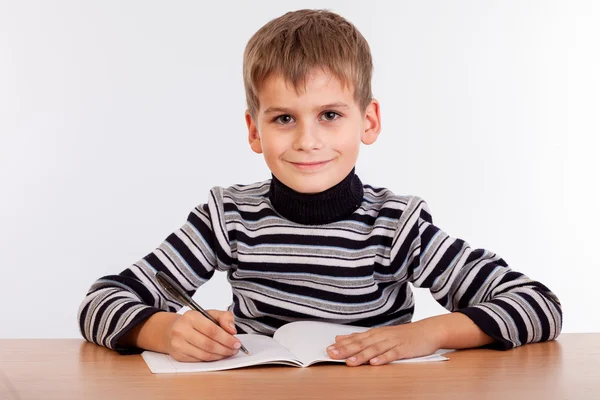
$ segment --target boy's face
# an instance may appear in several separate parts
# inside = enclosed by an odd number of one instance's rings
[[[287,83],[279,76],[271,76],[264,82],[258,95],[260,105],[255,121],[246,110],[246,120],[248,127],[250,144],[253,151],[263,154],[266,162],[273,175],[290,188],[302,193],[316,193],[326,190],[335,185],[345,178],[355,165],[359,151],[360,143],[371,144],[375,141],[380,131],[381,123],[378,102],[373,99],[364,115],[354,100],[353,90],[343,86],[337,78],[316,68],[307,78],[305,91],[298,95],[292,85]]]

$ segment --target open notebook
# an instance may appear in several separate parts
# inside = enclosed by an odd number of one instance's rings
[[[176,361],[169,355],[147,351],[143,352],[142,356],[152,373],[206,372],[231,369],[264,364],[278,364],[301,367],[306,367],[319,362],[338,362],[345,363],[345,360],[331,360],[326,351],[326,347],[335,343],[335,336],[365,331],[370,328],[312,321],[299,321],[286,324],[279,328],[272,337],[255,334],[242,334],[236,335],[252,355],[247,355],[241,351],[233,357],[217,361],[184,363]],[[417,358],[394,361],[396,363],[438,361],[448,360],[443,354],[453,350],[441,350],[431,355]]]

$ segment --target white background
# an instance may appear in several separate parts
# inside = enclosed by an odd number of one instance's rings
[[[382,106],[383,131],[375,145],[363,148],[356,169],[363,182],[423,197],[431,206],[434,222],[448,233],[500,254],[513,268],[543,282],[558,294],[564,306],[564,332],[600,331],[598,238],[600,193],[600,104],[599,5],[593,1],[303,1],[203,2],[199,1],[0,1],[0,337],[79,337],[76,310],[92,282],[103,275],[117,273],[148,253],[184,222],[191,208],[206,201],[210,187],[265,180],[271,176],[261,157],[249,151],[243,114],[245,105],[241,71],[243,50],[250,36],[269,20],[297,8],[329,8],[354,23],[370,43],[375,64],[373,91]],[[218,275],[196,293],[196,299],[208,308],[226,308],[232,296],[224,276]],[[417,291],[416,320],[444,311],[425,290]]]

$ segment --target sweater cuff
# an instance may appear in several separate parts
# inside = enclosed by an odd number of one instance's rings
[[[107,346],[122,355],[139,354],[146,350],[133,346],[123,346],[118,343],[120,339],[128,333],[135,327],[157,312],[166,311],[155,307],[143,305],[139,305],[143,308],[124,326],[120,330],[110,341]]]
[[[471,319],[483,332],[492,338],[495,342],[482,347],[497,350],[507,350],[515,347],[515,344],[501,335],[498,323],[487,312],[476,306],[473,306],[455,311],[465,315]]]

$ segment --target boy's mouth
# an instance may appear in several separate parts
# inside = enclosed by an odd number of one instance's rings
[[[289,162],[294,166],[299,169],[306,170],[311,170],[318,169],[324,166],[332,160],[324,160],[326,161],[322,161],[300,162]]]

